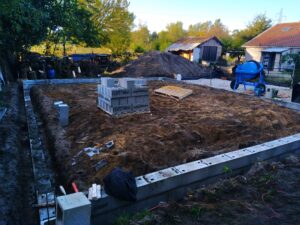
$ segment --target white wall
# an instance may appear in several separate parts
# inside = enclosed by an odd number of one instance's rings
[[[261,60],[261,55],[262,57],[261,51],[265,48],[258,48],[252,47],[254,48],[248,47],[247,47],[245,51],[245,61],[252,60],[254,60],[260,62]]]
[[[193,51],[193,52],[192,56],[191,61],[198,63],[199,63],[200,59],[200,56],[201,48],[195,48]]]

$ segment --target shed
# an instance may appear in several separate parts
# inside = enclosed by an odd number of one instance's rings
[[[200,61],[213,62],[217,61],[220,56],[221,56],[222,50],[222,44],[220,40],[216,37],[214,36],[212,37],[207,38],[199,37],[191,37],[183,38],[174,43],[167,48],[166,51],[174,54],[179,55],[191,61],[199,63]]]

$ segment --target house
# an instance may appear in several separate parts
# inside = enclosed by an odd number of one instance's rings
[[[217,61],[220,56],[221,56],[222,50],[222,44],[220,40],[216,37],[214,36],[209,38],[191,37],[183,38],[174,43],[167,48],[166,51],[174,54],[179,55],[191,61],[199,63],[200,61],[213,62]]]
[[[278,24],[268,29],[257,36],[243,45],[245,48],[245,60],[255,60],[264,64],[265,68],[271,71],[274,70],[278,70],[289,67],[289,63],[285,62],[284,64],[282,61],[282,57],[287,54],[293,53],[300,53],[300,22],[295,22],[291,23],[286,23]]]

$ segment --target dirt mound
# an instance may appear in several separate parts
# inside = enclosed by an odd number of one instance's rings
[[[113,72],[112,75],[124,76],[135,77],[169,77],[173,78],[175,74],[181,74],[185,78],[193,78],[197,79],[198,78],[209,77],[211,72],[210,69],[203,67],[184,58],[173,54],[164,52],[163,53],[156,51],[155,52],[151,52],[142,56],[136,60],[131,62],[125,66]]]

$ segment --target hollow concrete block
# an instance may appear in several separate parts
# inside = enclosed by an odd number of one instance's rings
[[[90,225],[91,223],[91,203],[87,198],[82,192],[77,192],[79,193],[75,193],[67,195],[57,197],[56,206],[56,225]]]
[[[67,126],[69,122],[69,106],[66,104],[61,104],[59,105],[58,105],[59,121],[60,125],[63,126]]]

